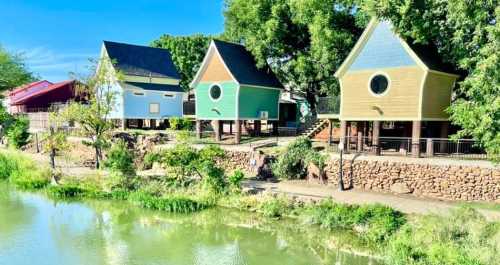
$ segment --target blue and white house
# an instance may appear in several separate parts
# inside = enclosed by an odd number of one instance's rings
[[[101,52],[101,58],[109,58],[113,64],[110,72],[114,75],[121,74],[120,82],[118,80],[113,87],[117,95],[115,99],[116,103],[110,115],[110,119],[120,121],[124,128],[131,124],[135,124],[140,127],[145,123],[150,125],[147,127],[156,127],[159,122],[174,117],[182,117],[183,113],[183,97],[184,93],[182,89],[179,85],[180,77],[174,65],[170,52],[166,49],[104,41]]]

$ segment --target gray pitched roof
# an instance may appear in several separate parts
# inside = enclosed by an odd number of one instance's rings
[[[166,49],[149,47],[106,41],[104,41],[104,46],[111,60],[116,60],[115,67],[127,75],[144,76],[149,77],[181,79],[172,60],[170,52]]]
[[[242,45],[218,40],[214,40],[214,43],[218,51],[229,70],[237,81],[241,84],[260,86],[276,88],[283,88],[283,86],[273,73],[268,65],[261,69],[257,68],[255,59],[251,53]]]
[[[157,84],[153,83],[149,83],[129,82],[121,82],[122,88],[127,89],[149,90],[155,91],[174,92],[183,92],[183,89],[178,85]]]

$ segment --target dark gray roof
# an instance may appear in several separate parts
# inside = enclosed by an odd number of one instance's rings
[[[214,40],[214,43],[218,51],[229,70],[237,81],[241,84],[260,86],[276,88],[283,88],[282,84],[278,80],[268,65],[261,69],[257,68],[255,59],[251,53],[242,45],[218,40]]]
[[[166,49],[149,47],[106,41],[104,41],[104,45],[111,60],[116,60],[115,67],[122,71],[126,75],[144,76],[151,77],[181,79],[172,60],[170,52]]]
[[[175,92],[183,92],[183,89],[178,85],[157,84],[151,83],[128,82],[127,82],[122,82],[121,84],[123,89],[136,89],[149,90],[156,91]]]
[[[427,45],[415,43],[409,39],[407,42],[410,47],[422,61],[429,69],[448,73],[459,74],[459,71],[451,64],[444,61],[441,56],[438,52],[437,46],[431,44],[427,44]]]

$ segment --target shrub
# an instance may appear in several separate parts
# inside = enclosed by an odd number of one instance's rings
[[[210,191],[217,193],[222,193],[226,188],[226,183],[224,179],[224,170],[216,166],[213,161],[203,161],[200,165],[200,170],[203,176],[203,183],[205,187]]]
[[[266,199],[258,206],[259,210],[264,216],[274,218],[278,218],[290,214],[294,209],[293,203],[285,196],[280,196],[278,197],[271,197],[267,199]]]
[[[224,158],[225,156],[225,151],[222,149],[217,145],[210,145],[203,147],[199,152],[200,159],[203,161],[214,161],[218,158]]]
[[[359,233],[369,242],[383,242],[406,222],[402,213],[388,207],[380,205],[366,205],[362,206],[356,205],[349,205],[336,203],[331,200],[325,200],[317,204],[308,206],[302,216],[307,222],[320,225],[322,227],[329,229],[348,229],[355,230]]]
[[[12,157],[8,157],[4,154],[0,152],[0,180],[6,180],[9,178],[13,171],[17,170],[17,163],[16,159]]]
[[[419,216],[414,221],[403,226],[391,239],[388,246],[386,256],[386,263],[392,265],[420,264],[439,265],[443,264],[486,265],[496,265],[500,259],[500,223],[491,223],[486,221],[485,218],[474,210],[469,208],[463,208],[456,211],[449,217],[435,216]]]
[[[108,154],[106,159],[103,164],[105,168],[109,168],[112,172],[113,171],[119,172],[125,175],[134,175],[135,173],[134,160],[134,156],[132,151],[128,150],[126,143],[124,141],[120,140],[112,146]]]
[[[195,174],[196,164],[199,158],[199,155],[197,150],[185,144],[178,144],[173,148],[166,150],[163,154],[162,161],[167,167],[171,174],[173,174],[176,178],[181,179]]]
[[[241,170],[237,169],[228,177],[228,181],[231,186],[238,189],[241,187],[241,182],[244,178],[245,176],[243,172]]]
[[[193,124],[190,120],[186,118],[173,117],[169,119],[170,128],[174,130],[192,130],[193,128]]]
[[[28,143],[29,136],[30,136],[28,131],[29,127],[29,121],[26,117],[21,117],[14,120],[14,121],[9,127],[7,131],[7,136],[9,145],[13,146],[15,148],[20,148],[24,146]]]
[[[83,197],[85,193],[85,191],[83,188],[76,184],[63,184],[65,185],[51,186],[49,187],[47,191],[49,195],[55,198],[66,198]]]
[[[161,161],[161,154],[158,152],[149,152],[151,153],[147,153],[144,157],[143,164],[143,168],[146,169],[151,169],[153,166],[153,164]]]
[[[10,176],[10,181],[18,188],[25,190],[38,190],[43,188],[50,184],[50,170],[45,170],[30,168],[19,168],[13,171]]]
[[[164,211],[176,213],[189,213],[198,211],[206,208],[208,206],[204,204],[183,196],[177,195],[171,195],[168,197],[156,197],[150,194],[143,192],[136,192],[131,194],[130,199],[132,201],[144,208]]]
[[[278,158],[272,165],[273,174],[280,178],[287,179],[301,178],[305,176],[307,172],[306,171],[305,160],[309,153],[312,149],[312,144],[310,140],[306,137],[300,137],[293,142],[289,144],[284,152]]]

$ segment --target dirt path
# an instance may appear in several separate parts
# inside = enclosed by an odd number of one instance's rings
[[[389,206],[402,212],[409,214],[448,214],[454,209],[459,207],[458,203],[440,201],[431,199],[419,198],[409,195],[398,195],[360,190],[338,191],[336,187],[308,183],[305,181],[267,182],[263,181],[246,181],[243,186],[268,190],[272,192],[282,193],[297,197],[314,199],[331,198],[336,201],[351,204],[371,204],[378,203]],[[477,210],[489,220],[493,220],[500,221],[500,211],[481,209]]]

